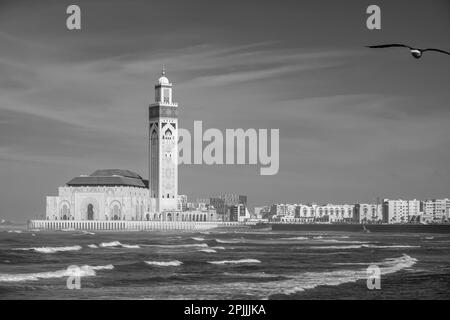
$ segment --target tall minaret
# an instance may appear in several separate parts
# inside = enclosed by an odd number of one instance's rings
[[[149,105],[149,174],[150,212],[159,212],[177,210],[178,184],[178,104],[172,101],[172,86],[165,74],[165,69],[163,65],[162,73],[155,86],[155,102]]]

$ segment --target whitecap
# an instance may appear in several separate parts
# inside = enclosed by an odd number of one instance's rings
[[[283,240],[307,240],[310,238],[306,237],[301,237],[301,236],[300,237],[296,237],[282,238],[279,239]]]
[[[207,248],[208,246],[208,244],[204,243],[200,244],[188,244],[170,245],[156,245],[158,244],[150,245],[143,245],[141,246],[155,247],[172,248],[183,248],[196,247]]]
[[[71,266],[66,269],[59,270],[55,271],[43,272],[32,273],[12,274],[0,274],[0,282],[12,282],[35,281],[40,279],[63,278],[61,277],[77,276],[81,277],[94,276],[96,275],[96,271],[101,270],[110,270],[114,269],[114,265],[99,266],[95,266],[83,265],[85,266],[77,267]]]
[[[74,246],[53,247],[43,247],[23,248],[18,248],[13,250],[16,250],[33,251],[41,253],[52,253],[70,251],[77,251],[82,249],[82,247],[78,245],[74,245]]]
[[[125,244],[120,245],[124,248],[135,249],[140,248],[140,246],[138,245],[133,245]]]
[[[115,247],[123,245],[118,241],[113,241],[111,242],[106,242],[100,243],[99,247]]]
[[[221,243],[227,244],[240,243],[244,241],[241,239],[233,239],[225,240],[219,239],[215,239],[216,242]]]
[[[260,263],[262,262],[256,259],[240,259],[238,260],[231,260],[213,261],[208,261],[208,263],[212,264],[216,264],[220,265],[225,264],[234,264],[251,263]]]
[[[95,244],[89,244],[88,247],[91,248],[97,248],[99,247]]]
[[[122,242],[117,241],[114,241],[110,242],[104,242],[99,245],[101,247],[120,247],[124,248],[133,249],[140,248],[140,246],[139,245],[125,244],[120,243]]]
[[[243,296],[252,297],[252,299],[266,299],[275,294],[284,294],[288,295],[322,286],[335,286],[367,279],[367,268],[364,267],[358,270],[338,270],[326,272],[307,272],[285,275],[272,275],[283,279],[277,280],[268,279],[265,283],[260,281],[256,282],[240,281],[215,284],[210,284],[207,286],[195,284],[185,285],[172,285],[164,287],[164,296],[174,296],[181,292],[185,295],[191,296],[195,295],[196,299],[228,299],[238,296]],[[397,258],[392,258],[377,262],[369,263],[379,266],[381,275],[389,274],[408,269],[415,265],[418,260],[408,255],[404,254]]]
[[[216,253],[217,251],[213,249],[199,249],[198,251],[204,252],[207,253]]]
[[[397,248],[401,249],[408,248],[417,248],[421,246],[401,245],[384,245],[364,244],[360,244],[358,245],[350,245],[330,246],[312,246],[308,248],[311,249],[334,249],[338,250],[347,249],[351,249],[370,248]]]
[[[196,241],[205,241],[205,239],[201,237],[192,237],[190,238]]]
[[[182,262],[177,260],[172,260],[174,261],[145,261],[145,263],[149,265],[160,266],[179,266],[183,263]]]

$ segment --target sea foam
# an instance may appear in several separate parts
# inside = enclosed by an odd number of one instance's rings
[[[185,295],[191,295],[196,297],[196,299],[227,299],[241,295],[246,296],[250,296],[256,299],[266,299],[275,294],[284,294],[288,295],[322,286],[335,286],[367,279],[367,270],[365,267],[358,270],[350,270],[346,269],[324,272],[306,272],[290,274],[276,275],[271,275],[267,277],[280,277],[280,280],[275,280],[269,279],[265,282],[261,281],[256,282],[242,281],[231,282],[216,284],[211,284],[207,286],[195,284],[189,285],[166,286],[164,289],[165,296],[173,292],[174,297],[180,290]],[[414,266],[418,260],[408,255],[404,254],[402,256],[371,263],[379,266],[381,275],[391,274]],[[254,277],[264,277],[264,274],[258,274]],[[241,276],[245,277],[245,273]]]
[[[172,260],[174,261],[145,261],[145,263],[149,265],[160,266],[179,266],[183,263],[182,262],[177,260]]]
[[[104,242],[99,245],[101,247],[119,247],[133,249],[140,248],[140,246],[139,245],[123,244],[121,242],[117,241],[114,241],[110,242]]]
[[[99,266],[93,266],[85,265],[78,268],[70,268],[54,271],[33,273],[5,274],[0,274],[0,282],[15,282],[32,281],[36,281],[42,279],[60,278],[72,276],[86,277],[91,276],[96,276],[96,271],[103,270],[110,270],[114,269],[114,266],[110,264],[111,265]]]
[[[60,252],[73,251],[77,251],[82,249],[82,247],[78,245],[74,245],[74,246],[53,247],[39,247],[27,248],[23,248],[13,249],[16,250],[33,251],[41,253],[53,253]]]
[[[239,264],[256,263],[260,263],[262,262],[256,259],[240,259],[238,260],[231,260],[213,261],[208,261],[208,263],[213,264],[223,265],[224,264]]]

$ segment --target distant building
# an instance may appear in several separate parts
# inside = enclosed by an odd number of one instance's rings
[[[261,207],[255,207],[254,210],[254,214],[256,219],[263,219],[268,218],[269,214],[270,214],[270,210],[269,206],[263,206]]]
[[[383,220],[383,205],[379,204],[357,203],[359,204],[355,204],[354,216],[354,220],[355,222],[364,223],[381,223]]]
[[[441,222],[449,220],[450,210],[450,199],[446,198],[444,199],[431,199],[423,201],[423,217],[422,221],[430,223],[433,222]]]
[[[223,194],[216,197],[210,197],[209,202],[216,210],[219,220],[226,221],[238,221],[237,219],[238,215],[236,215],[236,206],[241,205],[247,210],[247,195],[230,194]]]
[[[243,222],[250,220],[250,214],[247,208],[242,204],[238,204],[229,207],[230,215],[230,221],[234,221]]]
[[[399,223],[420,222],[420,218],[422,214],[421,207],[421,202],[415,199],[413,200],[402,200],[404,199],[393,200],[385,199],[383,202],[383,208],[382,212],[383,218],[383,222],[388,223]]]
[[[178,195],[178,210],[183,211],[187,211],[187,195]]]
[[[295,204],[273,204],[270,209],[270,218],[275,221],[280,220],[292,219],[295,217],[295,213],[296,207],[299,205]]]

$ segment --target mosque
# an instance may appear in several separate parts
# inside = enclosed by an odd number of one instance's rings
[[[182,211],[182,207],[178,192],[178,103],[173,102],[172,85],[167,78],[163,67],[162,73],[155,86],[155,100],[149,107],[149,180],[145,180],[138,174],[130,170],[112,169],[100,169],[89,175],[81,175],[70,180],[65,185],[58,188],[58,196],[48,196],[46,200],[46,220],[79,221],[211,221],[217,221],[216,211],[211,208],[201,211]]]

